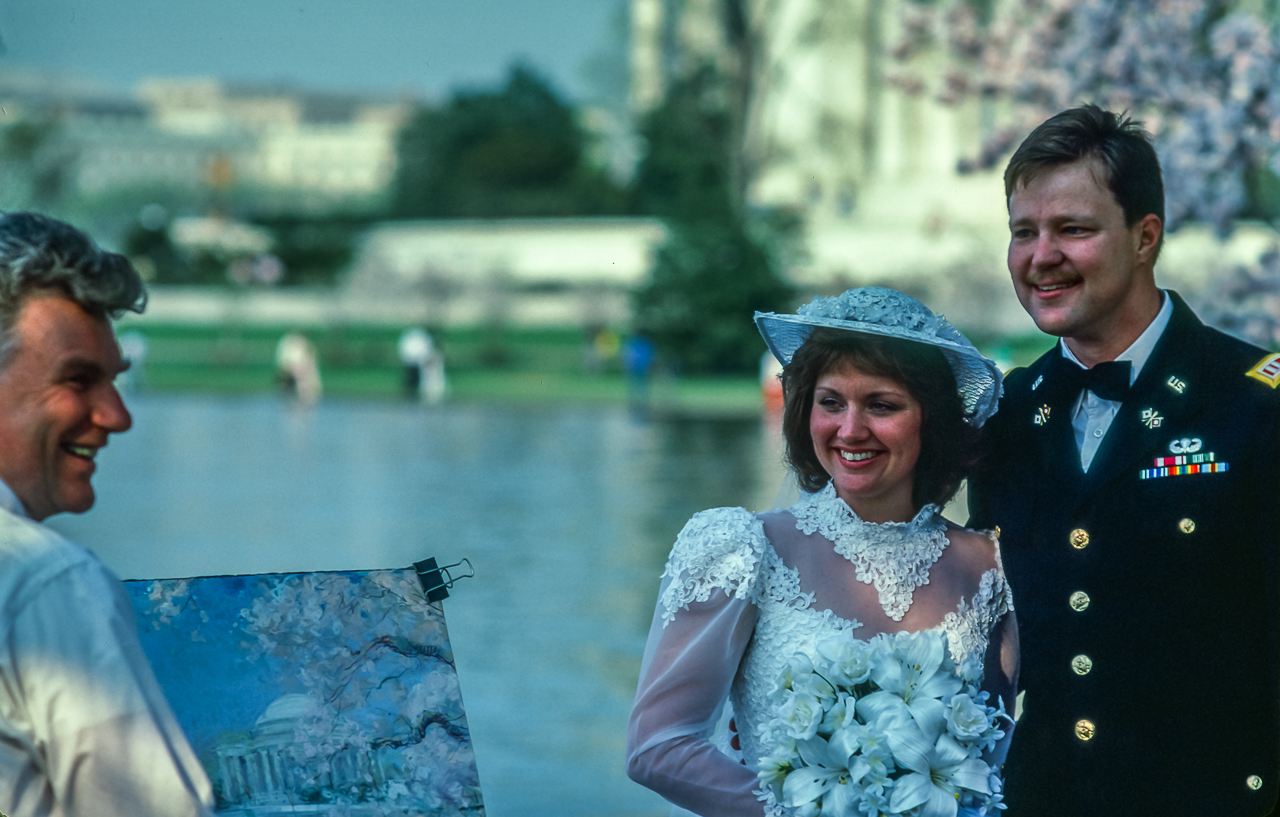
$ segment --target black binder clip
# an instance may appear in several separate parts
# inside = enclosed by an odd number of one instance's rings
[[[441,567],[437,565],[437,560],[433,557],[417,562],[413,565],[428,601],[432,603],[441,601],[449,596],[449,590],[458,579],[474,577],[475,571],[468,559],[464,558],[457,563]],[[450,575],[449,568],[456,568],[465,564],[468,573],[456,576]]]

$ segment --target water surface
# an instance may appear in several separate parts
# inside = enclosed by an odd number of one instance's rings
[[[521,408],[485,403],[426,408],[413,404],[329,401],[303,412],[267,396],[232,398],[143,394],[130,400],[136,425],[99,455],[97,507],[81,517],[55,517],[50,523],[92,549],[124,578],[403,567],[431,555],[444,564],[468,557],[478,576],[459,582],[445,606],[489,817],[656,817],[668,811],[660,798],[627,780],[623,770],[625,727],[662,564],[679,529],[696,510],[723,505],[772,506],[782,477],[777,431],[761,420],[640,419],[619,408]]]

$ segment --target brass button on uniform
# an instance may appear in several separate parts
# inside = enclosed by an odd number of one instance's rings
[[[1074,657],[1071,662],[1072,669],[1078,675],[1087,675],[1091,670],[1093,666],[1093,662],[1089,656],[1081,654]]]
[[[1194,532],[1196,528],[1196,523],[1191,518],[1183,518],[1178,524],[1179,530],[1185,534],[1190,534]]]
[[[1075,733],[1076,737],[1083,741],[1089,741],[1095,736],[1096,732],[1095,724],[1087,719],[1081,719],[1075,725]]]
[[[1250,775],[1246,780],[1246,785],[1252,790],[1258,790],[1262,787],[1263,783],[1262,779],[1257,775]]]
[[[1073,548],[1078,549],[1083,549],[1088,546],[1090,539],[1088,532],[1080,528],[1071,531],[1069,535],[1069,540]]]
[[[1082,591],[1075,591],[1069,598],[1069,604],[1074,611],[1081,612],[1088,608],[1091,602],[1090,597]]]

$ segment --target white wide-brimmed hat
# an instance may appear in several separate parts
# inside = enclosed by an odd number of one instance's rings
[[[874,286],[847,290],[839,296],[816,298],[793,314],[755,313],[755,322],[771,352],[785,367],[816,326],[921,343],[937,347],[951,366],[963,401],[966,421],[978,428],[995,412],[1002,389],[1002,374],[994,362],[984,356],[942,316],[934,313],[916,299],[895,290]]]

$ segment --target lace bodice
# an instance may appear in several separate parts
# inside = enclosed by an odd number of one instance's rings
[[[828,548],[852,565],[858,582],[874,586],[885,618],[899,622],[912,606],[914,592],[929,582],[930,571],[948,547],[946,524],[931,505],[909,523],[877,525],[859,520],[829,488],[804,497],[790,511],[791,529],[774,536],[787,541],[770,542],[761,517],[739,508],[716,509],[697,514],[683,530],[669,559],[657,610],[665,628],[698,604],[715,600],[717,591],[754,609],[755,621],[728,691],[741,740],[743,757],[751,769],[768,750],[756,728],[769,717],[769,696],[785,663],[799,651],[817,660],[816,643],[832,635],[848,634],[870,638],[875,634],[853,615],[840,616],[832,610],[830,588],[817,593],[808,588],[813,579],[787,563],[803,548]],[[995,623],[1012,608],[1012,598],[997,557],[994,567],[983,571],[975,592],[957,597],[935,628],[946,632],[952,656],[958,663],[971,656],[983,657]],[[788,813],[763,795],[768,814],[784,815]],[[646,686],[642,677],[638,708]]]
[[[817,532],[834,544],[835,550],[856,566],[858,580],[875,586],[886,615],[898,622],[911,606],[915,589],[928,582],[929,571],[947,546],[946,526],[936,505],[925,505],[911,522],[878,524],[863,521],[836,495],[833,483],[828,483],[820,492],[803,496],[791,510],[799,530],[807,534]]]

